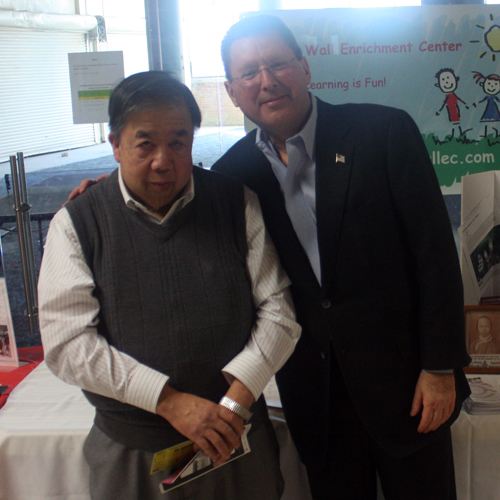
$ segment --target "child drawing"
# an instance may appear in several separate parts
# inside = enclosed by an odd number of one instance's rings
[[[500,122],[500,112],[498,104],[500,100],[497,96],[500,92],[500,75],[492,74],[485,76],[478,72],[473,72],[474,81],[481,86],[486,96],[481,100],[478,103],[486,102],[486,106],[480,121],[484,123],[489,123]],[[495,133],[495,137],[499,137],[499,132],[497,128],[491,127]],[[485,138],[487,135],[487,125],[485,125],[484,134]],[[472,105],[476,108],[476,102]]]
[[[437,72],[435,76],[438,81],[435,86],[439,88],[446,96],[442,106],[436,113],[438,117],[445,106],[446,106],[449,120],[453,125],[452,132],[452,138],[454,135],[456,125],[461,136],[462,132],[460,125],[460,111],[459,102],[465,105],[466,109],[469,109],[465,102],[454,93],[457,88],[460,78],[456,76],[453,69],[449,68],[443,68]]]

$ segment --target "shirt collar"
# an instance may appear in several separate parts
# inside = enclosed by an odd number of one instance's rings
[[[162,224],[166,222],[176,213],[193,200],[195,192],[194,187],[194,180],[192,174],[189,181],[185,188],[182,196],[178,199],[177,199],[163,219],[159,220],[145,205],[133,198],[123,179],[121,172],[121,168],[120,167],[118,177],[120,190],[127,207],[135,211],[140,212],[146,215],[148,219],[159,224]]]
[[[315,95],[309,94],[311,99],[312,107],[311,113],[305,125],[297,134],[286,141],[294,142],[298,137],[302,138],[307,153],[312,160],[314,160],[315,141],[315,137],[317,118],[317,101]],[[274,149],[268,135],[261,129],[258,127],[256,137],[256,145],[262,150],[269,148],[272,152]]]

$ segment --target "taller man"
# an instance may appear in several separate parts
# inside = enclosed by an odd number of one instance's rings
[[[303,334],[295,352],[277,377],[288,425],[307,470],[314,499],[368,500],[376,497],[376,470],[387,500],[443,500],[456,499],[450,429],[469,390],[462,369],[469,361],[464,342],[462,285],[457,254],[448,216],[434,171],[414,121],[402,110],[374,105],[330,105],[309,94],[310,68],[290,30],[274,16],[253,16],[232,25],[221,45],[227,79],[226,88],[232,100],[259,128],[241,140],[214,165],[214,169],[237,178],[258,194],[265,220],[283,264],[292,281],[292,292]]]

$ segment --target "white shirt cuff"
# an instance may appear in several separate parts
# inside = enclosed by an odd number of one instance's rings
[[[134,373],[130,380],[126,395],[126,403],[143,409],[152,413],[156,413],[157,403],[161,392],[163,388],[168,381],[169,377],[159,372],[144,365],[138,365],[134,371]]]
[[[236,378],[246,386],[250,391],[256,400],[260,397],[265,387],[274,374],[272,369],[262,357],[248,350],[244,350],[223,368],[223,372],[230,384]]]

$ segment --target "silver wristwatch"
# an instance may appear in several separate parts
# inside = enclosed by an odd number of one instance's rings
[[[252,416],[252,413],[237,402],[226,396],[225,396],[220,400],[219,404],[242,418],[247,422],[249,421]]]

